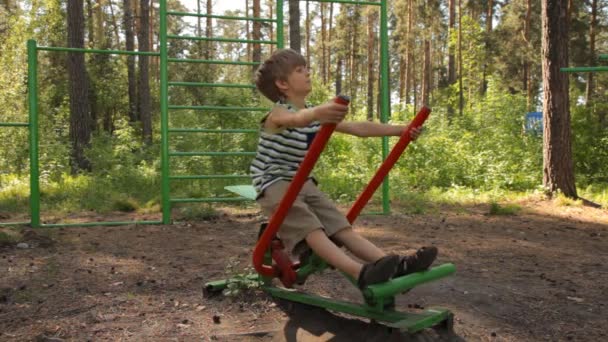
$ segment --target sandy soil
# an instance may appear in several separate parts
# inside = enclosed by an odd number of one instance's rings
[[[404,336],[363,320],[298,306],[288,312],[258,289],[234,297],[202,298],[201,289],[205,282],[222,278],[248,266],[259,222],[264,219],[254,209],[225,208],[217,218],[199,222],[184,222],[169,226],[73,227],[21,231],[27,249],[8,244],[0,249],[0,341],[363,341],[409,340]],[[511,216],[492,216],[484,205],[461,208],[439,208],[428,214],[403,215],[397,206],[392,216],[366,216],[357,220],[356,229],[388,251],[402,254],[429,242],[440,248],[438,263],[452,262],[458,267],[455,275],[417,288],[398,298],[397,308],[436,306],[448,308],[455,314],[456,341],[608,341],[608,211],[599,209],[557,206],[548,201],[530,201],[520,204],[524,209]],[[303,289],[314,293],[360,302],[360,293],[334,270],[310,277]],[[435,333],[425,331],[412,339],[419,341],[442,340]]]

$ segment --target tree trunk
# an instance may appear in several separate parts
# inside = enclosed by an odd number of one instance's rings
[[[320,3],[321,28],[321,75],[323,84],[326,85],[328,81],[327,58],[327,30],[326,15],[327,3]]]
[[[306,1],[306,20],[305,18],[306,24],[306,58],[307,64],[310,68],[311,62],[311,53],[310,49],[311,35],[311,22],[309,5],[309,1]]]
[[[150,97],[149,74],[149,61],[148,56],[139,56],[139,110],[142,123],[142,134],[144,142],[148,145],[152,143],[152,123]],[[138,35],[139,51],[150,51],[148,36],[149,38],[149,30],[149,0],[140,0],[140,13],[141,11],[140,28]]]
[[[274,12],[273,2],[272,0],[268,2],[268,9],[269,13],[268,18],[272,18],[276,17],[276,14]],[[270,41],[274,41],[274,25],[270,25],[269,28]],[[272,44],[270,46],[270,50],[271,54],[274,50],[275,46],[276,45]]]
[[[448,57],[448,84],[451,85],[456,82],[456,64],[455,60],[454,49],[450,47]],[[454,34],[456,13],[455,10],[456,6],[455,5],[456,0],[449,0],[449,25],[450,35]]]
[[[376,69],[375,70],[376,60],[376,50],[377,42],[376,35],[377,15],[377,11],[370,7],[368,14],[368,37],[367,58],[368,62],[367,67],[367,73],[368,77],[367,82],[367,121],[373,121],[374,103],[374,92]]]
[[[527,102],[527,111],[532,111],[532,97],[531,74],[531,63],[529,59],[525,55],[523,66],[523,88],[526,92]],[[524,24],[524,37],[526,49],[527,51],[530,47],[530,36],[531,14],[531,0],[526,0],[526,14]]]
[[[568,74],[560,72],[560,68],[568,66],[568,30],[569,24],[567,20],[568,10],[566,2],[557,0],[542,0],[542,44],[543,100],[543,123],[544,129],[543,160],[544,164],[543,171],[543,184],[546,190],[551,193],[560,190],[568,197],[577,198],[575,182],[572,157],[569,104],[569,87]]]
[[[301,54],[301,42],[300,25],[300,21],[299,0],[289,0],[289,28],[290,48]]]
[[[205,55],[205,59],[209,60],[214,58],[214,45],[212,41],[207,41],[207,43]],[[213,25],[212,18],[206,18],[206,24],[205,37],[209,38],[213,38]],[[206,14],[210,15],[213,14],[213,4],[212,0],[207,0],[206,5]]]
[[[338,59],[336,69],[336,82],[335,80],[336,95],[340,95],[342,92],[342,67],[343,61],[341,57],[338,57]]]
[[[462,48],[462,0],[458,0],[458,73],[459,73],[458,77],[459,83],[459,115],[462,116],[463,114],[464,103],[463,84],[463,71]]]
[[[253,45],[252,56],[252,62],[261,62],[261,57],[262,53],[261,46],[259,43]],[[253,21],[253,29],[252,36],[253,40],[261,40],[261,22],[257,21]],[[260,18],[261,13],[261,9],[260,0],[253,0],[253,18]],[[257,65],[254,65],[253,70],[254,75],[258,67]]]
[[[591,0],[591,14],[589,32],[589,60],[588,64],[591,66],[595,66],[596,62],[596,41],[597,19],[597,14],[598,0]],[[592,104],[594,95],[594,73],[588,73],[588,78],[586,86],[586,103],[588,107]]]
[[[431,63],[430,58],[430,43],[427,39],[424,42],[424,58],[423,67],[422,74],[423,72],[422,79],[422,92],[421,105],[425,106],[429,106],[429,99],[431,86],[430,85]]]
[[[67,62],[70,102],[70,139],[72,144],[71,157],[71,167],[72,173],[76,173],[81,170],[90,170],[91,166],[84,153],[86,147],[90,145],[91,131],[91,127],[90,106],[88,100],[88,82],[84,54],[82,53],[69,52],[67,56]],[[67,4],[67,19],[68,47],[77,48],[84,48],[84,25],[83,0],[70,0]]]
[[[136,122],[139,120],[137,110],[136,86],[135,63],[135,55],[127,55],[127,68],[128,90],[128,113],[130,122]],[[134,51],[133,15],[131,0],[123,0],[124,12],[123,24],[125,32],[126,51]]]
[[[328,35],[328,42],[332,42],[333,24],[334,3],[329,3],[330,9],[329,14]],[[328,48],[327,59],[326,66],[327,64],[327,72],[328,78],[330,77],[332,68],[332,62],[331,58],[333,49],[331,43]]]

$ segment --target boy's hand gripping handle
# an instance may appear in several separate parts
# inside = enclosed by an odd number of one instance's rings
[[[304,184],[322,152],[335,128],[337,124],[323,124],[313,141],[305,157],[291,182],[291,183],[255,247],[253,255],[253,263],[254,267],[259,274],[265,276],[276,276],[285,279],[295,279],[295,272],[291,266],[280,269],[263,264],[265,251],[269,248],[271,242]],[[349,97],[340,95],[334,99],[335,102],[346,105],[350,103]],[[290,273],[283,275],[281,273]]]

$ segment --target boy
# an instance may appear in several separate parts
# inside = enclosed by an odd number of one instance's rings
[[[279,49],[262,64],[256,73],[256,86],[260,92],[276,104],[261,122],[261,132],[256,156],[250,167],[254,186],[258,194],[258,201],[266,215],[272,215],[282,198],[322,123],[335,123],[337,132],[363,137],[400,136],[406,127],[370,122],[342,122],[349,107],[331,101],[315,107],[308,106],[305,101],[311,90],[310,74],[303,56],[290,49]],[[427,269],[437,257],[437,247],[423,247],[414,254],[406,256],[388,255],[372,243],[355,232],[346,218],[326,196],[318,190],[315,180],[311,177],[304,185],[277,234],[289,252],[295,255],[302,255],[309,247],[328,263],[356,279],[359,288],[363,289],[369,285],[384,282],[392,278]],[[348,256],[339,246],[344,246],[357,257],[365,261],[364,265]],[[416,130],[411,137],[416,138],[420,132]]]

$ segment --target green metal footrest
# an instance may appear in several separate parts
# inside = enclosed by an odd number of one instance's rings
[[[448,333],[452,333],[453,321],[453,316],[450,311],[440,308],[431,308],[418,312],[400,312],[386,307],[393,307],[395,295],[408,290],[420,284],[443,278],[455,272],[455,266],[449,263],[435,267],[424,272],[420,272],[397,278],[385,283],[370,286],[364,290],[365,304],[359,304],[336,300],[330,298],[304,293],[298,290],[281,288],[266,285],[261,288],[274,297],[290,301],[323,308],[329,310],[367,318],[378,321],[387,326],[408,333],[415,333],[424,329],[441,325],[447,328]],[[206,283],[202,293],[206,296],[222,292],[232,280],[229,279]],[[261,280],[258,274],[252,274],[245,276],[251,280]]]

